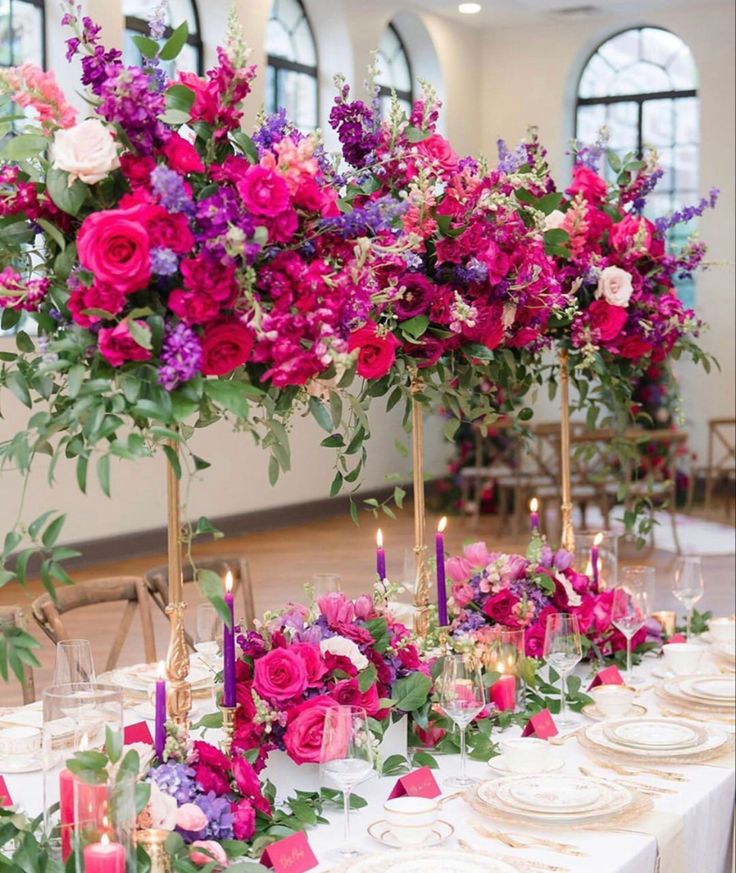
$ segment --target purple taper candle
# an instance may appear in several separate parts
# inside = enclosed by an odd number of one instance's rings
[[[597,593],[599,589],[599,546],[603,539],[603,535],[599,532],[595,538],[591,548],[590,559],[592,574],[592,584],[594,592]]]
[[[538,502],[537,498],[533,498],[530,502],[530,520],[532,533],[538,531],[540,522],[538,508]]]
[[[233,583],[232,573],[228,571],[225,581],[226,592],[224,598],[230,621],[224,624],[223,655],[224,659],[223,672],[223,693],[222,704],[226,707],[235,707],[236,703],[235,670],[234,609],[234,599],[232,591]]]
[[[379,528],[377,532],[376,539],[377,546],[376,557],[377,574],[380,581],[386,580],[386,555],[383,546],[383,539],[382,530]]]
[[[166,720],[167,716],[166,693],[166,683],[164,677],[164,662],[160,662],[158,672],[159,679],[156,681],[155,692],[155,735],[154,740],[155,754],[159,760],[163,760],[163,754],[166,741]]]
[[[436,547],[437,591],[438,622],[440,627],[448,626],[447,592],[446,587],[445,562],[445,555],[444,532],[447,522],[447,518],[442,516],[438,526],[435,543]]]

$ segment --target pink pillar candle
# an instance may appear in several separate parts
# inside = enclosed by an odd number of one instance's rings
[[[490,700],[495,706],[498,711],[514,711],[516,708],[516,677],[511,675],[502,675],[490,688]]]
[[[59,790],[60,796],[59,809],[62,852],[62,858],[65,862],[71,853],[72,845],[72,835],[76,822],[77,814],[82,814],[86,822],[100,822],[107,813],[108,790],[107,785],[91,784],[85,782],[65,768],[59,775]],[[75,785],[77,795],[75,808]]]
[[[99,842],[90,844],[83,849],[84,867],[85,873],[125,873],[126,859],[125,850],[122,844],[110,841],[104,834]]]

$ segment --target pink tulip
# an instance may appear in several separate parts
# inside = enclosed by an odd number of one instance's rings
[[[486,567],[490,562],[490,555],[484,542],[477,542],[475,543],[466,545],[463,550],[464,556],[473,567],[480,568]]]
[[[466,582],[472,574],[473,568],[469,561],[460,556],[453,556],[446,561],[446,570],[447,574],[453,582]]]

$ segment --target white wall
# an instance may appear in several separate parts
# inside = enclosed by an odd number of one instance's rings
[[[523,136],[529,123],[539,125],[542,140],[549,148],[551,165],[559,178],[566,178],[569,161],[565,154],[572,131],[576,80],[588,56],[605,38],[627,27],[648,24],[664,27],[678,34],[692,49],[699,75],[700,117],[700,188],[705,193],[713,184],[722,190],[718,210],[706,212],[700,223],[701,238],[709,244],[708,260],[720,264],[697,278],[696,311],[711,327],[702,338],[703,345],[718,357],[723,371],[708,375],[687,362],[677,366],[684,398],[683,411],[692,430],[691,445],[703,463],[706,454],[708,418],[734,416],[734,324],[736,319],[734,285],[734,144],[735,140],[734,51],[734,3],[729,2],[658,11],[641,19],[597,15],[586,21],[548,22],[543,25],[499,29],[485,34],[483,46],[482,85],[483,151],[493,156],[497,137],[503,137],[511,144]],[[549,419],[555,411],[541,398],[538,407],[539,415]]]

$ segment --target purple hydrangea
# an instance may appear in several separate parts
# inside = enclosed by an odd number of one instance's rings
[[[192,329],[183,323],[179,323],[173,329],[167,326],[164,338],[161,355],[162,365],[158,374],[158,381],[167,390],[172,391],[179,385],[190,380],[201,370],[202,360],[202,347],[199,339]]]
[[[150,174],[150,178],[154,194],[159,204],[171,212],[190,212],[193,206],[190,192],[187,187],[183,178],[175,171],[163,164],[159,164]]]
[[[505,174],[516,173],[528,160],[527,150],[525,144],[521,143],[515,148],[513,152],[509,151],[504,139],[498,139],[497,144],[499,159],[498,169]]]
[[[153,783],[164,793],[174,798],[178,805],[194,801],[197,791],[194,770],[185,764],[173,762],[168,762],[150,770],[147,778]]]
[[[172,249],[165,247],[156,247],[151,250],[151,267],[153,274],[161,276],[169,276],[174,274],[178,268],[178,256]]]
[[[208,825],[201,831],[193,839],[216,840],[233,839],[233,818],[230,800],[226,797],[218,796],[212,791],[198,797],[193,802],[207,815]]]

